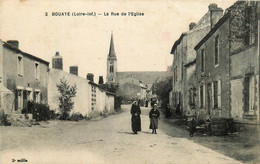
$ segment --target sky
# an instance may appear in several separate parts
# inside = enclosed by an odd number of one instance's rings
[[[98,76],[103,76],[106,80],[106,65],[109,48],[111,34],[113,31],[114,42],[118,65],[118,71],[166,71],[167,67],[171,65],[173,61],[173,57],[170,53],[173,43],[178,39],[182,32],[188,31],[189,22],[198,22],[201,17],[208,11],[208,4],[215,3],[220,7],[225,9],[233,4],[236,0],[200,0],[196,1],[188,0],[173,0],[151,1],[147,0],[139,1],[124,1],[118,0],[114,1],[66,0],[0,0],[0,39],[4,41],[11,40],[19,40],[19,49],[50,62],[51,67],[51,59],[58,50],[63,58],[64,71],[69,71],[69,66],[78,65],[79,69],[79,76],[86,78],[86,73],[93,73],[95,76],[95,82],[98,82]],[[90,16],[71,16],[75,12],[94,12],[102,15]],[[121,16],[122,11],[123,13],[134,12],[144,13],[144,16]],[[52,16],[52,12],[70,12],[70,16]],[[119,16],[111,16],[111,12],[119,13]],[[105,16],[104,13],[109,13],[109,16]]]

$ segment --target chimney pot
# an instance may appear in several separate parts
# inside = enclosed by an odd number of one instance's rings
[[[52,68],[57,69],[63,70],[63,62],[62,55],[61,57],[58,51],[57,51],[55,55],[55,56],[52,57]]]
[[[90,73],[88,73],[87,76],[87,80],[89,80],[93,82],[94,82],[94,74]]]
[[[196,23],[195,22],[191,22],[189,25],[189,30],[192,30],[196,25]]]
[[[78,76],[78,66],[70,66],[70,74],[74,74],[74,75]]]
[[[19,49],[19,41],[15,40],[8,40],[7,43],[16,48]]]

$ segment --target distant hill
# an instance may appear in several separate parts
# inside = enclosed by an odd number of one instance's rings
[[[130,77],[140,80],[143,84],[152,84],[156,82],[164,79],[169,76],[171,76],[171,73],[166,71],[135,71],[131,72],[117,72],[116,75],[117,83],[120,83],[120,80]]]

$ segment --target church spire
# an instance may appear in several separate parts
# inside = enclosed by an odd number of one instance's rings
[[[110,47],[108,56],[111,57],[116,57],[114,46],[113,37],[113,31],[111,35]]]

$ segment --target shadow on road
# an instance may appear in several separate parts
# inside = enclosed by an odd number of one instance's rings
[[[129,134],[134,135],[134,133],[132,132],[124,132],[120,131],[117,133]]]

